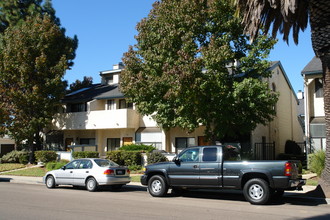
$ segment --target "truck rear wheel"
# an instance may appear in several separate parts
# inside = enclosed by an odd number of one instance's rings
[[[261,205],[267,203],[270,197],[270,189],[268,184],[265,180],[258,178],[253,178],[255,179],[250,179],[244,186],[243,191],[245,199],[251,203],[252,204]]]
[[[151,195],[155,197],[161,197],[165,195],[166,195],[167,191],[168,191],[168,187],[163,176],[159,175],[155,175],[151,177],[148,182],[148,190]]]

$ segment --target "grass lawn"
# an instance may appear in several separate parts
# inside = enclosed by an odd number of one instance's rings
[[[13,170],[26,167],[25,165],[21,164],[10,163],[6,163],[4,164],[0,164],[0,172],[9,171],[9,170]]]
[[[138,176],[131,176],[131,182],[140,182],[140,175],[136,175]]]
[[[36,167],[30,168],[20,170],[9,172],[4,173],[4,175],[8,175],[23,176],[25,176],[40,177],[44,176],[47,171],[45,168]]]

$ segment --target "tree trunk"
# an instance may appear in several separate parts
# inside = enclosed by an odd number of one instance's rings
[[[317,57],[319,57],[322,63],[324,80],[324,105],[326,125],[326,153],[325,168],[322,175],[321,181],[319,182],[326,196],[330,198],[330,41],[329,37],[330,29],[330,1],[310,0],[309,3],[310,21],[312,37],[312,43],[313,49]]]
[[[320,57],[320,60],[321,58],[324,74],[324,107],[325,111],[326,129],[326,150],[325,167],[321,177],[323,179],[319,182],[326,196],[330,198],[330,54]]]
[[[28,140],[29,152],[29,164],[33,164],[35,161],[34,153],[35,151],[33,141],[33,139],[31,140],[32,139]]]

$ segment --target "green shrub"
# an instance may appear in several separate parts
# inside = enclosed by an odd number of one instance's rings
[[[152,152],[150,151],[157,149],[151,145],[135,144],[131,144],[129,145],[125,145],[120,148],[119,149],[119,150],[126,151],[135,151],[148,152]]]
[[[27,164],[29,161],[29,153],[25,151],[21,151],[21,154],[19,156],[19,163],[22,164]]]
[[[78,152],[73,152],[73,156],[75,159],[86,158],[99,158],[99,152],[95,151],[82,151]]]
[[[15,151],[12,151],[2,156],[4,157],[1,158],[1,162],[4,163],[20,163],[20,158],[24,153],[24,155],[29,153],[25,152],[27,151],[19,151],[13,150]]]
[[[162,154],[159,152],[155,152],[157,153],[148,153],[147,156],[147,164],[151,164],[155,163],[164,162],[168,161],[166,157]]]
[[[111,160],[118,164],[128,166],[142,165],[142,159],[141,152],[137,151],[122,151],[118,150],[120,151],[115,151],[107,152],[106,158]]]
[[[46,163],[56,161],[58,156],[56,152],[54,151],[36,151],[35,154],[36,161]]]
[[[318,151],[313,154],[310,154],[309,157],[308,162],[309,168],[312,172],[317,174],[319,176],[321,175],[323,170],[325,166],[325,151]]]
[[[114,162],[121,165],[124,165],[124,161],[122,157],[122,151],[117,150],[115,151],[111,151],[106,153],[106,158],[109,159]]]
[[[130,171],[135,171],[142,170],[142,166],[140,165],[132,165],[128,166],[128,167]]]

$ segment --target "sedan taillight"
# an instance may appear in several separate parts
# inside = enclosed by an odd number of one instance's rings
[[[107,175],[114,175],[114,170],[110,169],[108,169],[104,171],[104,174]]]

